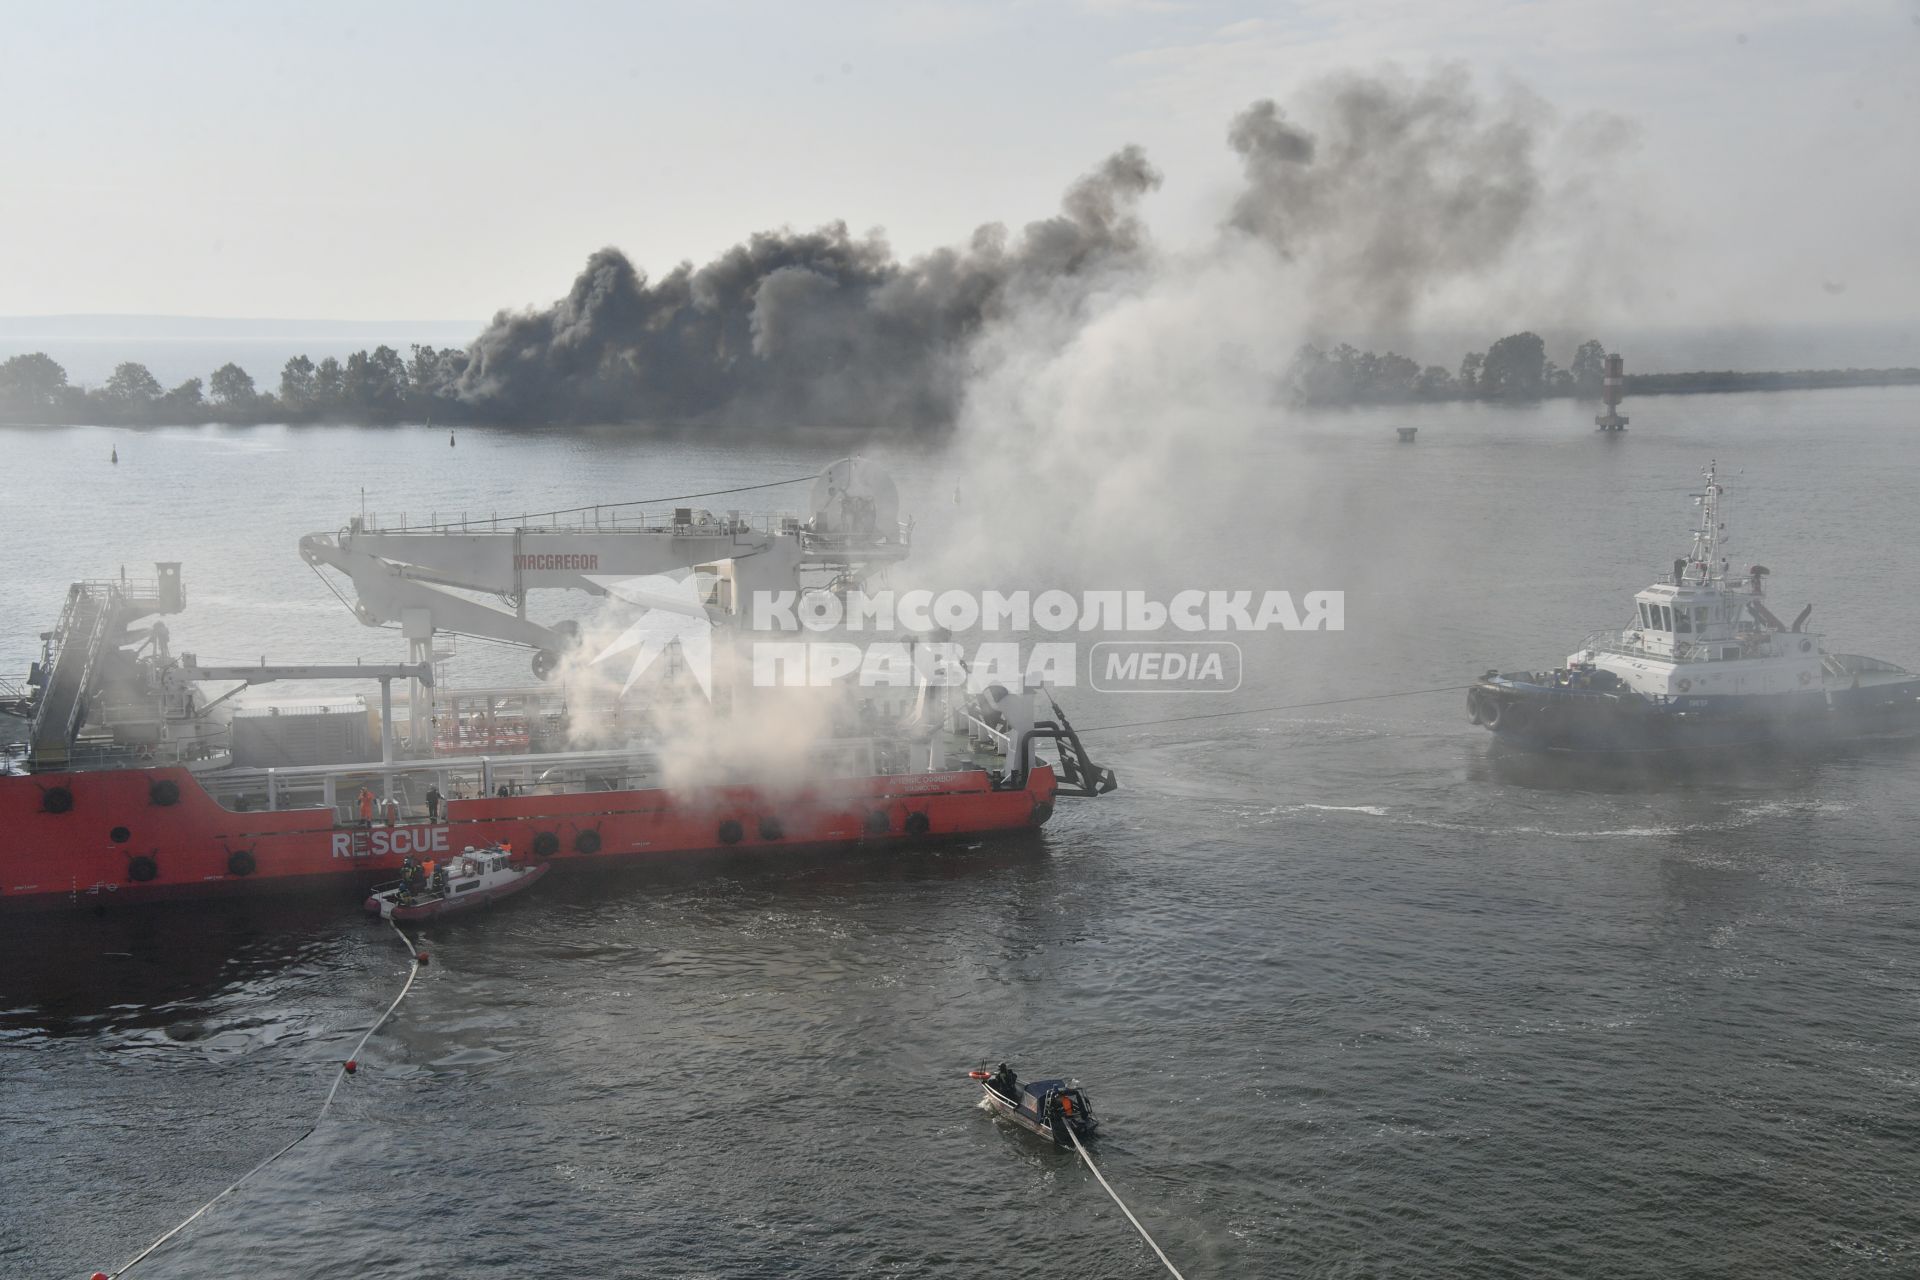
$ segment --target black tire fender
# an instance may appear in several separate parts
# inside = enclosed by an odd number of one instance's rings
[[[252,875],[257,870],[257,860],[251,849],[235,850],[229,856],[227,863],[228,874],[237,877]]]
[[[542,858],[551,858],[560,852],[560,840],[556,833],[549,831],[542,831],[534,836],[531,846],[531,850],[535,856]]]
[[[737,844],[743,838],[745,833],[743,825],[739,821],[732,819],[728,819],[721,822],[717,830],[718,839],[724,844],[729,845]]]

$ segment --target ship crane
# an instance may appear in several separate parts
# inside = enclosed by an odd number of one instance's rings
[[[807,573],[825,574],[837,587],[860,583],[868,574],[905,558],[910,547],[910,527],[899,522],[896,488],[885,472],[857,457],[829,465],[813,482],[808,518],[786,518],[758,528],[735,512],[720,517],[688,507],[676,507],[667,521],[637,517],[622,504],[488,520],[381,528],[358,516],[337,532],[306,534],[299,546],[309,565],[334,569],[350,580],[354,615],[369,627],[399,623],[414,663],[431,663],[436,632],[476,636],[532,648],[534,675],[548,680],[579,642],[577,625],[567,619],[548,624],[528,615],[529,593],[554,589],[607,596],[610,581],[704,571],[714,579],[701,596],[705,613],[716,626],[731,626],[758,594],[803,590]],[[686,610],[688,606],[663,597],[622,591],[623,597],[649,607]],[[423,700],[417,687],[409,708],[417,741]],[[502,608],[476,596],[497,598]]]

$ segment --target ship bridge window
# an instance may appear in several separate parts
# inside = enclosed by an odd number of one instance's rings
[[[1673,630],[1679,633],[1691,633],[1692,629],[1687,608],[1682,606],[1673,611],[1673,619],[1674,623]]]

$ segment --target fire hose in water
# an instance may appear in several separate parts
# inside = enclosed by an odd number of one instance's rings
[[[91,1280],[115,1280],[129,1272],[215,1205],[312,1135],[325,1119],[345,1078],[358,1070],[358,1056],[375,1033],[391,1016],[409,992],[422,967],[428,962],[428,954],[416,946],[397,925],[387,921],[412,955],[411,967],[400,991],[375,1022],[367,1028],[338,1068],[332,1084],[315,1119],[303,1132],[269,1155],[113,1272],[94,1272]]]
[[[1069,1124],[1063,1127],[1080,1157],[1102,1187],[1113,1200],[1170,1273],[1177,1280],[1185,1280],[1182,1275],[1104,1178]]]

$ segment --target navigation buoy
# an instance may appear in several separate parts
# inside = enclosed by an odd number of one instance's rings
[[[344,1069],[347,1074],[355,1074],[357,1071],[357,1060],[349,1058],[344,1064]]]
[[[117,446],[112,448],[111,452],[110,461],[116,465],[118,460],[117,453]]]
[[[450,432],[449,439],[449,447],[456,447],[456,440],[454,432]]]
[[[424,966],[430,963],[430,958],[427,952],[423,950],[416,953],[416,960],[418,964]]]

